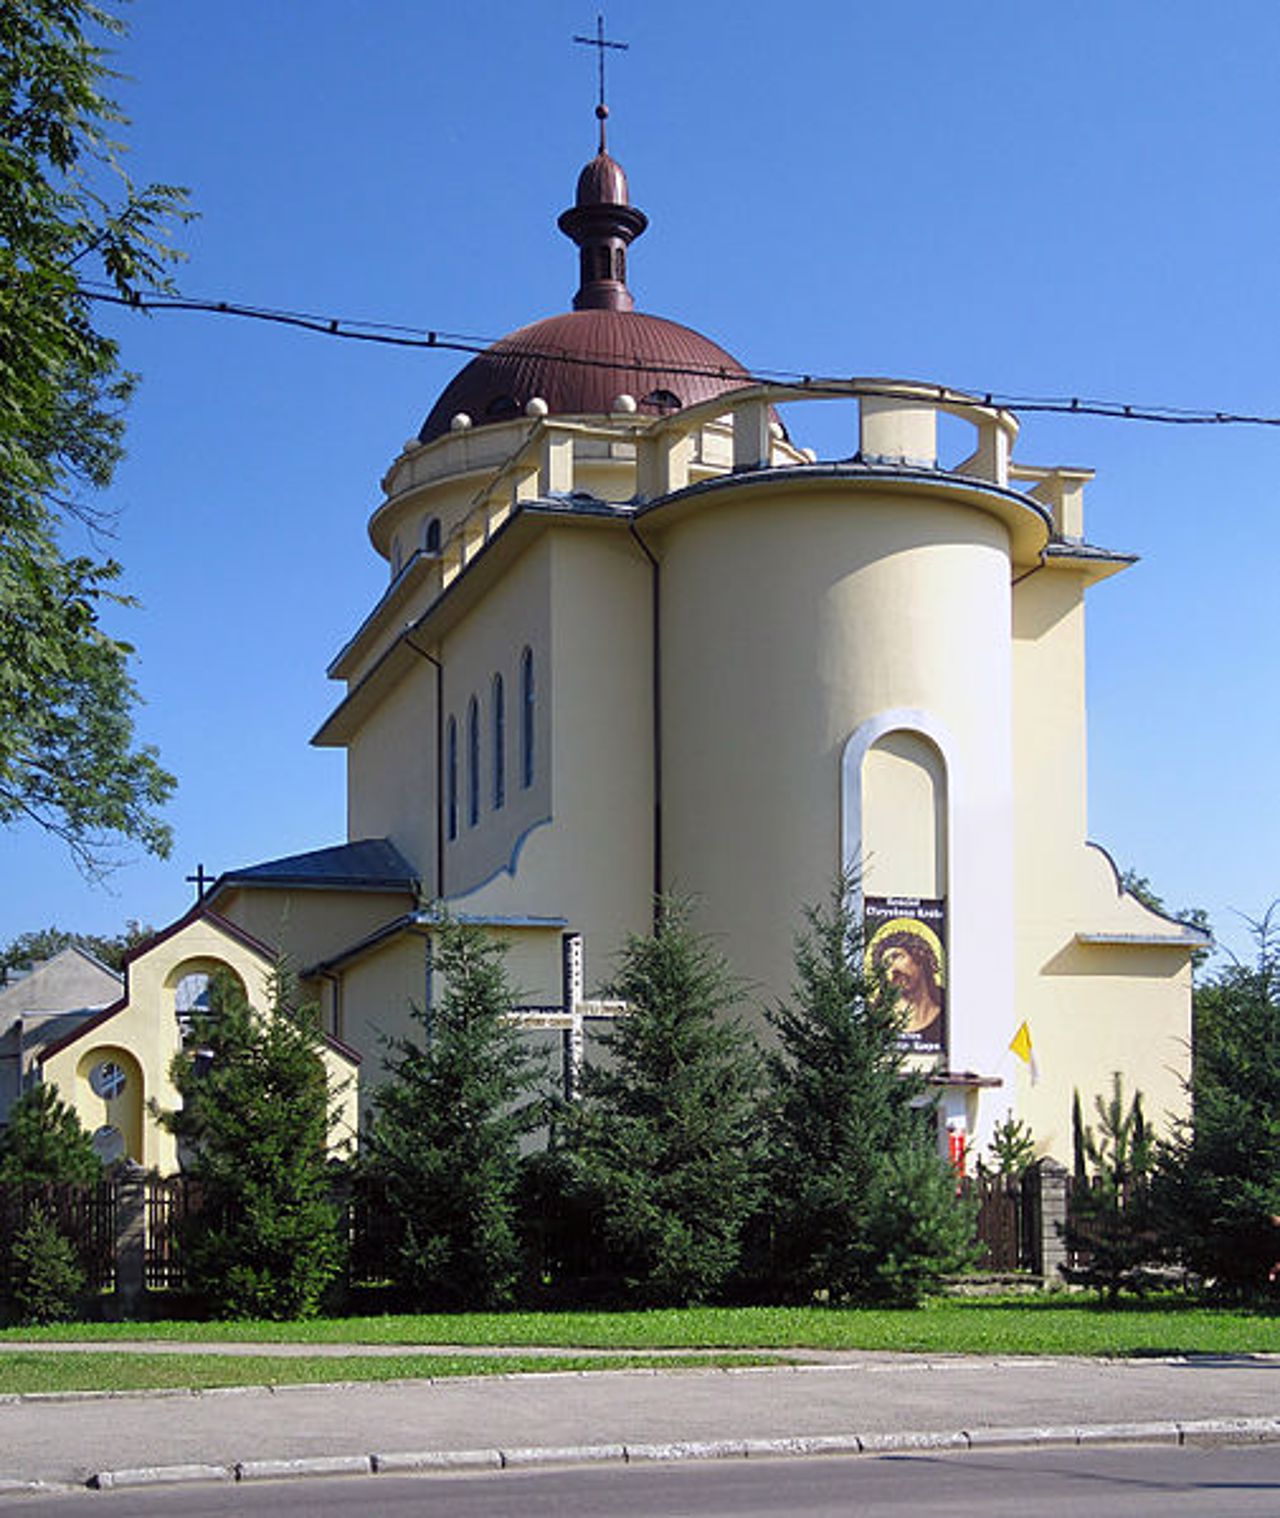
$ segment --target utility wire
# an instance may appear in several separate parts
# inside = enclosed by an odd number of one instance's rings
[[[226,301],[168,295],[128,296],[86,283],[81,292],[90,300],[147,311],[182,311],[231,316],[303,330],[324,336],[390,346],[481,354],[500,340],[397,324],[332,317]],[[903,388],[889,383],[880,389],[849,377],[822,376],[781,369],[742,370],[731,366],[675,364],[552,349],[540,350],[520,347],[520,357],[575,364],[584,367],[790,386],[799,394],[852,394],[900,396]],[[987,405],[1027,413],[1050,413],[1186,426],[1241,425],[1280,427],[1280,416],[1114,402],[1097,399],[1005,395],[998,392],[966,392],[967,397]],[[948,387],[937,387],[940,400],[957,393]]]

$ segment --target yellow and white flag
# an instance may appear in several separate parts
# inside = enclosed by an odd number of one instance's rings
[[[1032,1085],[1037,1084],[1039,1077],[1039,1071],[1034,1051],[1028,1023],[1025,1019],[1017,1029],[1008,1047],[1028,1068]]]

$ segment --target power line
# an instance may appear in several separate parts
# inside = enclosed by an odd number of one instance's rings
[[[128,296],[87,284],[81,291],[90,300],[146,311],[180,311],[230,316],[289,327],[327,337],[405,348],[481,354],[501,340],[398,324],[334,317],[235,302],[172,295]],[[902,394],[901,388],[889,384],[881,391],[851,377],[824,376],[783,369],[742,370],[733,366],[693,365],[622,358],[556,349],[521,349],[520,356],[594,368],[739,381],[743,384],[788,385],[799,395],[852,393],[893,396]],[[1102,399],[1025,396],[991,392],[968,392],[969,397],[986,405],[1026,413],[1050,413],[1183,426],[1245,425],[1280,428],[1280,416],[1116,402]],[[938,386],[940,399],[956,392]]]

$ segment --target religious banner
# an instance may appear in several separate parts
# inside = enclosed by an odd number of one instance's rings
[[[879,974],[897,994],[898,1006],[904,1017],[902,1047],[910,1053],[931,1054],[945,1053],[947,1044],[946,1000],[945,901],[938,899],[866,896],[864,904],[865,966],[869,975]]]

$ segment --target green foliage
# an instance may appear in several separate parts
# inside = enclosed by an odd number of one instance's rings
[[[60,1098],[55,1085],[40,1083],[27,1088],[10,1109],[7,1125],[0,1132],[0,1186],[64,1183],[90,1184],[101,1179],[101,1163],[93,1148],[91,1137],[82,1125],[75,1111]]]
[[[1190,1268],[1226,1295],[1245,1296],[1276,1291],[1280,1260],[1280,1037],[1280,942],[1271,913],[1256,927],[1258,950],[1255,963],[1230,965],[1196,990],[1192,1071],[1189,1086],[1191,1118],[1177,1125],[1171,1142],[1161,1149],[1157,1193],[1170,1246]]]
[[[945,1273],[963,1268],[974,1256],[972,1218],[956,1195],[955,1177],[937,1151],[924,1077],[907,1069],[900,1045],[901,1018],[889,987],[865,974],[859,934],[849,911],[847,882],[839,882],[826,909],[807,909],[807,928],[796,944],[796,981],[791,1001],[768,1014],[779,1044],[769,1058],[769,1191],[778,1291],[806,1301],[820,1291],[831,1301],[917,1302]]]
[[[85,1288],[85,1277],[73,1246],[44,1209],[36,1207],[11,1243],[7,1265],[6,1296],[12,1312],[19,1323],[36,1325],[66,1322],[74,1319]]]
[[[569,1118],[569,1160],[579,1186],[598,1203],[606,1242],[630,1293],[644,1302],[675,1305],[705,1300],[719,1292],[739,1261],[743,1231],[758,1197],[761,1152],[757,1111],[760,1056],[742,1025],[724,1014],[739,994],[722,957],[690,924],[688,903],[664,900],[653,936],[628,938],[610,994],[625,1001],[629,1009],[603,1041],[608,1058],[585,1072],[582,1099]]]
[[[1129,868],[1122,872],[1120,881],[1122,889],[1151,910],[1165,917],[1197,929],[1212,938],[1212,926],[1207,911],[1200,907],[1183,907],[1175,910],[1168,908],[1148,878]],[[1194,968],[1201,968],[1211,956],[1212,947],[1192,950],[1191,961]]]
[[[202,1207],[190,1220],[181,1242],[190,1284],[224,1317],[286,1318],[313,1316],[342,1265],[337,1210],[331,1199],[326,1149],[332,1119],[330,1090],[313,1008],[295,1009],[289,976],[277,966],[268,1014],[258,1015],[230,975],[214,977],[208,1014],[195,1022],[186,1048],[175,1057],[169,1073],[182,1098],[181,1109],[156,1115],[178,1139],[187,1159],[187,1172],[201,1183]]]
[[[17,936],[0,950],[0,977],[4,971],[27,967],[48,959],[68,947],[77,947],[91,954],[111,969],[122,971],[125,955],[138,944],[153,936],[155,929],[132,918],[127,920],[121,932],[115,935],[86,934],[67,930],[52,925],[44,929],[27,931]]]
[[[1094,1097],[1099,1130],[1095,1133],[1086,1123],[1080,1127],[1089,1181],[1074,1187],[1065,1237],[1068,1248],[1086,1255],[1083,1265],[1062,1271],[1069,1280],[1096,1288],[1113,1305],[1125,1288],[1141,1294],[1150,1285],[1150,1265],[1160,1251],[1153,1210],[1151,1180],[1154,1167],[1154,1146],[1143,1116],[1140,1092],[1126,1108],[1121,1073],[1115,1072],[1110,1097]]]
[[[522,1271],[516,1198],[521,1172],[520,1140],[543,1120],[541,1105],[528,1099],[545,1074],[540,1062],[528,1053],[509,1015],[515,997],[504,970],[505,947],[476,926],[445,920],[434,934],[434,967],[447,987],[437,1007],[413,1013],[423,1032],[421,1042],[405,1039],[390,1042],[385,1064],[390,1079],[378,1089],[364,1147],[365,1165],[385,1182],[389,1202],[403,1229],[400,1284],[418,1304],[447,1308],[502,1306],[511,1302]]]
[[[183,191],[165,184],[136,189],[120,165],[121,148],[109,134],[124,121],[104,89],[111,76],[104,50],[86,37],[89,28],[117,36],[124,26],[111,12],[87,0],[7,0],[0,8],[0,396],[0,740],[0,824],[31,820],[64,841],[81,867],[94,874],[112,866],[112,844],[125,839],[164,856],[171,834],[156,814],[175,784],[150,749],[133,743],[132,708],[137,695],[128,671],[129,648],[101,626],[104,607],[130,604],[115,588],[121,566],[63,548],[69,517],[99,528],[110,524],[81,494],[108,486],[122,453],[123,408],[135,381],[119,368],[117,344],[96,329],[85,279],[96,275],[126,301],[144,289],[165,288],[164,267],[176,257],[166,240],[166,226],[185,217]]]
[[[992,1169],[996,1174],[1019,1180],[1036,1160],[1034,1135],[1028,1125],[1007,1110],[1005,1117],[995,1125],[989,1147]]]

